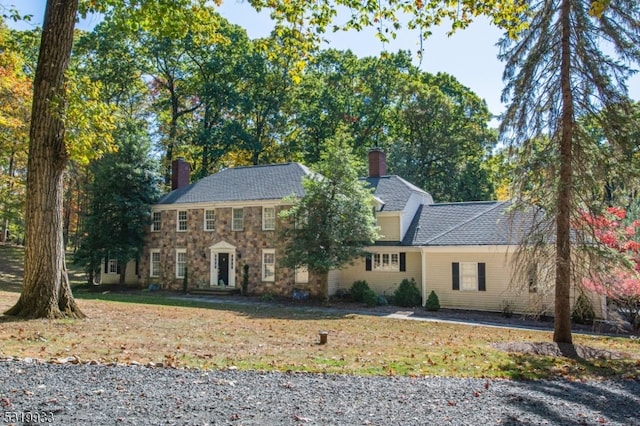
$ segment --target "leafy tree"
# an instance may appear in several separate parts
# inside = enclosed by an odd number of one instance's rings
[[[131,260],[140,258],[147,230],[150,224],[151,206],[158,198],[158,180],[155,173],[156,165],[150,155],[150,142],[140,123],[126,121],[115,134],[119,144],[117,152],[106,154],[92,164],[93,180],[89,192],[91,202],[89,212],[84,223],[84,237],[81,242],[80,254],[76,256],[79,263],[85,267],[91,278],[91,273],[99,268],[101,259],[109,258],[117,260],[120,271],[120,283],[124,284],[127,263]]]
[[[519,194],[521,205],[530,205],[530,195],[542,202],[546,214],[541,220],[554,224],[555,320],[553,341],[560,343],[572,343],[571,327],[570,290],[576,279],[579,266],[572,255],[571,220],[577,218],[577,212],[589,209],[590,190],[581,184],[591,169],[580,165],[596,167],[598,163],[587,163],[581,160],[597,150],[590,150],[590,140],[578,124],[580,118],[595,117],[612,147],[625,143],[617,130],[621,122],[619,112],[627,109],[628,103],[625,82],[631,71],[629,65],[640,60],[640,4],[634,0],[617,0],[598,2],[582,0],[547,0],[539,2],[529,2],[528,28],[516,39],[504,36],[500,44],[500,58],[507,62],[503,79],[507,84],[502,98],[510,104],[504,115],[501,129],[503,138],[513,144],[525,146],[530,143],[545,138],[549,166],[544,184],[525,195]],[[521,253],[535,254],[540,252],[532,248],[548,249],[548,245],[535,236]],[[605,44],[612,47],[606,53],[601,49]]]
[[[14,33],[9,32],[0,18],[0,242],[5,241],[7,230],[18,236],[24,234],[22,226],[24,219],[24,201],[26,182],[26,170],[28,139],[29,111],[32,97],[31,93],[32,87],[30,79],[23,72],[24,59],[13,46]]]
[[[584,231],[593,231],[598,247],[596,262],[598,267],[592,270],[590,275],[582,279],[581,283],[584,288],[605,296],[617,306],[621,314],[630,324],[634,331],[640,330],[640,244],[638,240],[639,220],[625,221],[626,211],[619,208],[608,208],[605,214],[597,215],[583,212],[581,224]]]
[[[6,314],[18,316],[52,318],[64,316],[83,317],[72,296],[65,267],[62,226],[63,173],[68,161],[68,148],[65,133],[64,108],[65,104],[64,79],[72,47],[75,21],[78,10],[78,0],[47,0],[41,43],[35,77],[28,164],[25,265],[23,289],[19,300]],[[303,0],[250,0],[255,9],[270,8],[277,23],[275,31],[286,40],[283,55],[310,51],[335,16],[338,6],[352,7],[352,18],[343,27],[359,29],[381,19],[390,21],[397,28],[397,14],[412,12],[414,17],[408,25],[413,28],[421,28],[426,35],[430,27],[446,18],[451,19],[453,29],[466,27],[475,15],[489,15],[491,20],[514,35],[521,29],[521,14],[527,7],[526,3],[507,0],[472,1],[439,4],[426,7],[421,1],[409,7],[403,2],[395,0],[383,3],[368,2],[363,4],[349,0],[310,2]],[[171,2],[112,0],[83,2],[82,14],[89,10],[106,14],[106,19],[112,17],[122,27],[132,31],[153,28],[160,33],[175,38],[182,37],[192,20],[191,13],[204,3],[197,0],[175,0]],[[379,37],[386,38],[388,33],[380,25]]]
[[[450,75],[440,73],[434,76],[426,73],[413,80],[406,88],[407,100],[399,110],[395,128],[397,141],[390,149],[389,166],[391,170],[430,192],[437,201],[456,201],[485,200],[493,197],[494,189],[491,183],[488,170],[482,164],[489,155],[497,140],[495,133],[489,129],[488,124],[492,117],[484,101]]]
[[[329,140],[321,161],[317,166],[318,173],[304,178],[303,183],[305,195],[290,208],[281,212],[280,216],[295,223],[295,226],[286,227],[281,231],[283,240],[287,242],[281,264],[293,268],[304,267],[320,276],[323,296],[328,300],[328,272],[333,269],[338,269],[364,254],[364,248],[372,243],[378,238],[377,229],[372,209],[374,202],[371,190],[366,187],[364,181],[359,180],[357,171],[358,167],[357,161],[351,150],[349,137],[339,131],[337,136]]]
[[[331,49],[320,52],[310,63],[304,73],[300,84],[295,87],[296,93],[293,100],[296,126],[295,140],[291,141],[301,153],[306,164],[314,164],[319,161],[325,140],[334,136],[338,128],[346,128],[353,137],[355,153],[364,157],[367,149],[375,146],[384,147],[389,144],[390,130],[396,117],[395,108],[400,102],[399,97],[404,94],[402,89],[409,74],[416,72],[408,52],[401,51],[395,54],[385,54],[381,57],[358,58],[350,51],[344,52]]]

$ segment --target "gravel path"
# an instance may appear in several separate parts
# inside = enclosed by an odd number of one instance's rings
[[[365,377],[334,375],[185,370],[141,366],[70,364],[61,365],[19,360],[0,361],[0,422],[20,424],[32,417],[45,423],[68,425],[460,425],[640,425],[640,381],[583,382],[555,381],[520,382],[504,380],[386,377]]]

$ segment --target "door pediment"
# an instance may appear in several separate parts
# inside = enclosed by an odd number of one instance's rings
[[[221,241],[209,247],[210,251],[227,252],[236,250],[236,247],[225,241]]]

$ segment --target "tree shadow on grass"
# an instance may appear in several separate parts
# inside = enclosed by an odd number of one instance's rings
[[[249,299],[245,300],[241,297],[231,298],[221,297],[217,298],[211,297],[193,297],[186,295],[171,294],[167,295],[150,292],[122,292],[114,293],[108,292],[98,293],[74,290],[75,299],[109,301],[116,302],[163,306],[184,307],[234,312],[252,319],[314,320],[341,319],[352,316],[349,312],[339,311],[329,311],[320,307],[282,305],[275,302],[262,302]]]

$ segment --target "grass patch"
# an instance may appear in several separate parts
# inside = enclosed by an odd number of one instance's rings
[[[233,367],[249,369],[371,375],[436,376],[534,379],[558,377],[580,378],[611,377],[637,377],[640,366],[638,359],[614,360],[574,360],[566,358],[506,353],[490,347],[490,343],[517,341],[552,341],[551,332],[495,328],[415,321],[327,312],[317,309],[255,305],[234,305],[170,299],[152,294],[131,295],[78,292],[78,303],[89,318],[82,320],[47,320],[14,321],[10,318],[0,316],[0,354],[49,360],[69,356],[104,362],[161,362],[167,365],[211,369]],[[640,356],[640,342],[630,339],[575,335],[576,343]],[[0,291],[0,310],[4,311],[17,301],[17,293]],[[328,344],[319,346],[318,330],[329,330]]]
[[[20,291],[22,283],[23,271],[23,264],[24,250],[22,247],[3,243],[0,246],[0,284],[3,290],[10,291]]]

